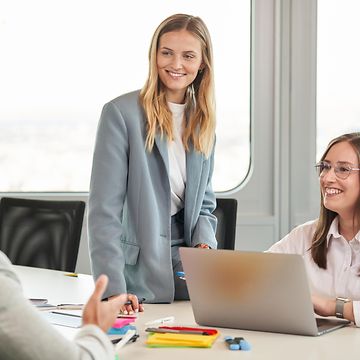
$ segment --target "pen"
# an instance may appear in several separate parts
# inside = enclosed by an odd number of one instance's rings
[[[39,304],[41,305],[36,305],[36,308],[40,310],[82,310],[84,305],[82,304],[61,304],[57,305],[47,304]]]
[[[151,325],[155,325],[159,324],[170,323],[175,321],[175,317],[174,316],[171,316],[163,318],[153,320],[145,323],[146,326]]]
[[[183,334],[202,335],[210,335],[209,333],[205,331],[187,330],[168,329],[166,328],[146,328],[145,330],[146,332],[161,333],[168,333]]]
[[[82,304],[60,304],[56,306],[57,309],[68,310],[82,310],[82,309],[84,305]]]
[[[82,316],[80,315],[65,313],[53,311],[51,313],[60,315],[69,316],[81,318]]]
[[[78,274],[74,273],[67,273],[63,275],[66,275],[64,276],[74,277],[78,277]]]
[[[124,336],[122,338],[116,345],[115,348],[115,352],[118,353],[118,352],[124,345],[130,341],[132,337],[136,334],[136,331],[134,330],[128,330]]]
[[[140,335],[136,334],[127,342],[136,342],[136,340],[140,337],[138,336]],[[111,340],[111,341],[114,345],[121,341],[122,338],[119,338],[115,339]]]
[[[48,299],[42,298],[31,298],[29,299],[32,304],[37,305],[47,304],[48,303]]]
[[[181,271],[177,271],[179,272],[176,272],[176,275],[182,280],[186,280],[185,276],[185,272]]]
[[[135,314],[125,314],[127,315],[120,313],[117,316],[117,318],[132,319],[137,319],[137,315]]]

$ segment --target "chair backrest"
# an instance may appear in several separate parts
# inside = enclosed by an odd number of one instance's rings
[[[237,200],[228,198],[216,198],[217,206],[214,213],[218,220],[216,235],[216,238],[218,242],[218,249],[226,249],[233,250],[235,246],[236,223],[237,211]]]
[[[45,268],[72,272],[75,271],[85,207],[84,201],[57,201],[11,198],[3,197],[0,202],[0,250],[4,252],[9,258],[13,264]]]

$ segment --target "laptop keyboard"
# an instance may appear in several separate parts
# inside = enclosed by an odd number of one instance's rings
[[[326,326],[326,328],[329,324],[329,321],[326,319],[320,318],[316,318],[317,327],[320,328]]]
[[[340,328],[349,324],[349,322],[345,320],[336,319],[316,318],[317,327],[318,327],[319,334],[325,333],[335,329]]]

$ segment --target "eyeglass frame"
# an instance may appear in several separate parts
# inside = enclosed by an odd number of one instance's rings
[[[329,172],[332,168],[334,169],[334,173],[337,178],[344,180],[348,178],[352,172],[353,171],[360,171],[360,168],[350,167],[352,166],[348,163],[342,162],[338,162],[333,165],[330,163],[324,160],[318,162],[315,166],[316,169],[319,177],[322,177]],[[344,167],[348,170],[345,177],[340,176],[341,172],[338,167]],[[325,163],[328,166],[321,170],[321,165],[322,167]],[[323,173],[325,169],[326,173]]]

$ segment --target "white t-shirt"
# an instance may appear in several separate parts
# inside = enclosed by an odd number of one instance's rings
[[[300,254],[303,256],[307,272],[312,293],[332,298],[339,297],[349,298],[353,300],[353,309],[356,326],[360,328],[360,231],[351,241],[347,241],[338,231],[338,217],[336,217],[331,224],[327,237],[328,248],[327,259],[327,269],[319,268],[312,258],[310,248],[312,239],[315,232],[317,220],[311,221],[301,225],[295,228],[281,240],[270,247],[269,252]]]
[[[186,104],[167,103],[172,113],[173,119],[174,140],[168,143],[169,172],[171,192],[171,215],[174,215],[184,207],[184,201],[186,181],[186,155],[182,140],[185,105]]]

